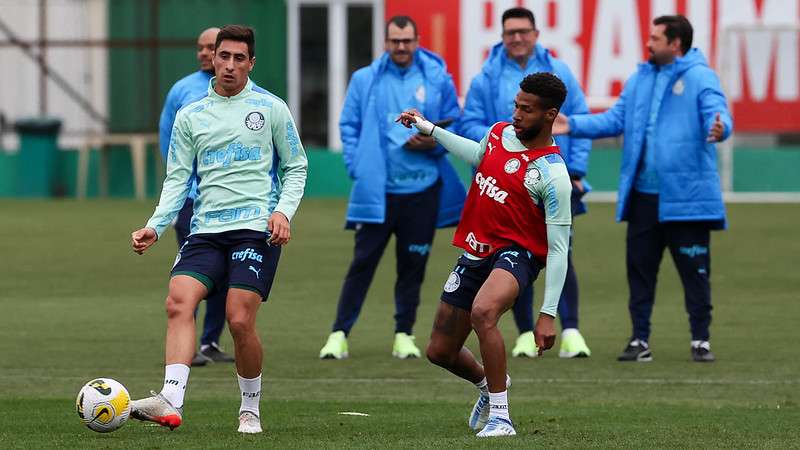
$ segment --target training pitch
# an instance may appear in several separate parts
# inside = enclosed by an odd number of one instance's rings
[[[183,426],[173,432],[132,420],[115,433],[101,435],[84,428],[74,410],[75,395],[84,383],[99,375],[121,381],[136,399],[160,388],[163,376],[164,296],[176,246],[171,230],[143,257],[130,251],[129,237],[151,214],[155,201],[0,201],[0,448],[477,448],[502,446],[512,448],[800,448],[800,361],[797,344],[800,315],[800,240],[797,236],[800,208],[795,204],[729,204],[730,230],[712,234],[713,346],[718,362],[701,364],[690,362],[688,325],[680,283],[668,253],[662,262],[651,339],[653,363],[620,363],[615,360],[630,334],[624,259],[624,225],[614,223],[612,204],[591,204],[589,214],[576,219],[574,258],[581,289],[581,330],[593,353],[588,360],[559,360],[557,347],[536,360],[512,359],[508,367],[514,384],[509,392],[510,410],[519,436],[498,441],[479,441],[465,423],[476,394],[474,387],[423,360],[400,361],[392,358],[394,243],[390,242],[350,341],[350,360],[320,361],[317,355],[330,330],[341,283],[352,254],[352,233],[343,230],[344,200],[304,200],[293,224],[291,244],[285,247],[270,300],[259,310],[258,326],[265,350],[261,435],[243,436],[236,433],[239,395],[234,366],[220,364],[191,370]],[[449,244],[453,228],[438,231],[428,266],[415,332],[420,349],[426,346],[439,294],[459,252]],[[510,313],[501,322],[509,353],[516,335]],[[539,276],[535,307],[540,305],[544,276]],[[233,350],[227,329],[222,340],[223,349]],[[478,354],[474,336],[467,343]]]

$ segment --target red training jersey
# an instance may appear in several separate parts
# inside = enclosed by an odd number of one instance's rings
[[[548,246],[544,211],[535,204],[525,185],[525,177],[529,163],[542,156],[559,153],[558,145],[516,152],[508,151],[502,144],[502,132],[509,123],[501,122],[494,125],[490,131],[484,155],[471,184],[452,244],[477,257],[489,257],[501,248],[516,244],[531,252],[543,265],[546,261]]]

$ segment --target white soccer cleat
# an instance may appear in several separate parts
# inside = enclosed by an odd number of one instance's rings
[[[490,411],[490,397],[481,393],[472,410],[468,420],[469,427],[474,430],[479,430],[483,429],[489,419]],[[511,381],[510,376],[507,375],[506,383],[507,389],[511,387]]]
[[[131,401],[131,411],[130,416],[138,420],[154,422],[164,427],[168,427],[172,430],[178,427],[182,424],[182,410],[173,406],[162,394],[151,391],[152,396],[138,400]]]
[[[472,409],[468,422],[469,427],[474,430],[482,430],[488,421],[490,406],[490,399],[488,395],[480,394],[478,399]]]
[[[491,416],[485,426],[480,432],[475,435],[478,437],[492,437],[515,436],[516,434],[513,424],[510,420],[496,416]]]
[[[262,429],[259,416],[249,411],[242,411],[239,416],[239,423],[238,432],[243,433],[249,434],[253,434],[262,433]]]

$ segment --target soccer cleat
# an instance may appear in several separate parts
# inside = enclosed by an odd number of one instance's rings
[[[212,343],[207,346],[201,346],[206,348],[201,349],[200,353],[205,357],[214,362],[235,362],[234,357],[222,351],[220,347],[216,343]]]
[[[569,328],[562,331],[561,344],[559,355],[560,358],[581,358],[588,357],[592,354],[580,332],[575,328]]]
[[[239,416],[239,423],[238,432],[242,433],[251,434],[261,433],[262,429],[259,416],[249,411],[242,411]]]
[[[488,420],[484,428],[480,432],[475,435],[478,437],[491,437],[512,436],[517,435],[511,420],[492,415]]]
[[[616,359],[619,361],[627,361],[648,362],[652,361],[652,354],[646,341],[644,341],[637,339],[632,339],[628,344],[622,354]]]
[[[168,427],[172,430],[180,426],[182,422],[182,408],[175,408],[162,394],[151,391],[151,397],[132,401],[130,416],[138,420],[154,422],[164,427]]]
[[[319,355],[320,359],[335,359],[340,360],[348,357],[348,348],[347,339],[344,331],[335,331],[330,334],[326,343],[320,351]]]
[[[533,331],[530,331],[523,333],[517,338],[516,343],[512,351],[512,357],[525,357],[534,358],[538,356],[538,348],[536,344]]]
[[[199,367],[206,366],[210,361],[211,360],[201,353],[197,352],[194,356],[191,362],[191,367]]]
[[[414,343],[415,337],[401,332],[395,333],[395,339],[393,347],[392,355],[397,358],[402,359],[417,358],[421,358],[421,352]]]
[[[695,345],[693,344],[691,348],[692,357],[695,362],[711,362],[715,361],[715,357],[710,348],[710,343],[707,341],[702,341]]]
[[[490,411],[490,398],[488,395],[481,392],[478,399],[472,409],[468,422],[470,428],[477,431],[483,429],[489,419]],[[511,381],[510,376],[507,375],[506,383],[507,389],[511,387]]]
[[[489,418],[490,402],[489,396],[481,393],[472,410],[468,422],[469,427],[474,430],[481,430],[486,424]]]

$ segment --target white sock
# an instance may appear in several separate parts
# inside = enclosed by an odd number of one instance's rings
[[[481,395],[485,396],[489,396],[488,385],[488,381],[485,376],[480,382],[474,384],[479,390]],[[506,380],[506,384],[507,390],[511,385],[511,380],[509,375],[507,374]]]
[[[489,392],[490,402],[490,416],[496,416],[510,420],[510,417],[508,407],[507,390],[497,393]]]
[[[252,379],[243,378],[237,374],[240,390],[242,395],[240,408],[239,412],[248,411],[252,412],[258,416],[260,416],[259,409],[259,405],[261,394],[261,375]]]
[[[165,378],[161,393],[170,403],[173,407],[180,408],[183,406],[185,392],[190,370],[189,366],[182,364],[170,364],[165,367]]]
[[[487,396],[489,395],[488,386],[488,382],[485,376],[480,382],[474,384],[478,389],[479,390],[481,395],[483,396]]]

